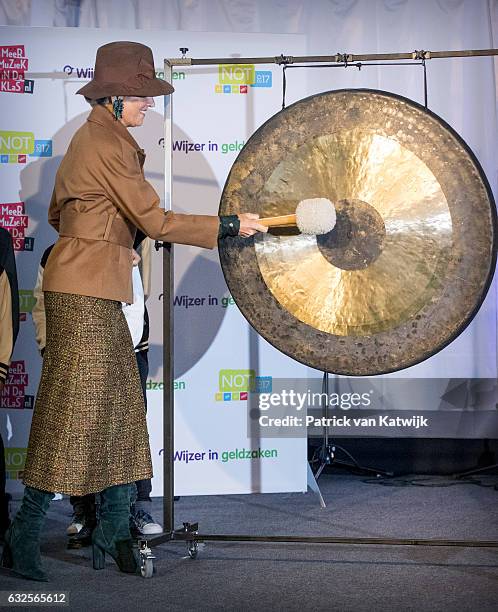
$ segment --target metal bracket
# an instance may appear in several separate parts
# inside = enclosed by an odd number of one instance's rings
[[[167,60],[170,66],[191,66],[192,64],[192,58],[183,57],[181,58],[171,58]]]
[[[149,545],[147,540],[139,539],[138,542],[138,547],[140,554],[149,559],[153,559],[157,558],[152,554],[152,551]]]
[[[337,53],[335,56],[335,62],[344,64],[344,67],[347,67],[349,63],[353,62],[353,56],[352,54],[344,53]]]
[[[171,250],[172,243],[160,241],[159,240],[155,240],[154,245],[155,250],[158,251],[162,248],[169,250]]]
[[[431,53],[430,51],[420,50],[415,50],[412,54],[412,59],[415,60],[422,60],[431,59]]]
[[[187,522],[183,522],[183,528],[175,529],[171,535],[171,540],[188,540],[193,539],[189,536],[195,535],[199,535],[198,534],[199,527],[198,522],[192,523]]]
[[[279,65],[286,65],[294,63],[294,58],[291,56],[285,56],[282,54],[279,56],[275,56],[275,63]]]

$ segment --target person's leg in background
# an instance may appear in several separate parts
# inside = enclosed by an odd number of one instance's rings
[[[3,440],[0,434],[0,541],[2,541],[6,531],[10,524],[9,511],[9,504],[11,496],[5,492],[6,484],[6,477],[5,454]]]
[[[91,544],[91,535],[97,523],[96,511],[95,494],[94,493],[83,496],[70,496],[70,502],[73,509],[73,513],[71,522],[67,529],[67,533],[70,537],[68,541],[68,549],[77,549]]]
[[[135,483],[136,487],[135,494],[136,498],[131,507],[131,523],[132,533],[139,535],[152,535],[162,533],[162,526],[153,519],[152,514],[152,501],[150,497],[152,486],[150,478],[144,480],[140,480]],[[135,353],[143,391],[145,407],[147,410],[146,384],[148,375],[148,350],[143,350]]]

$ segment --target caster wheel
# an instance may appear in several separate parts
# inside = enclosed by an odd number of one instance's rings
[[[150,548],[145,540],[141,540],[138,542],[140,565],[140,573],[143,578],[151,578],[155,572],[153,561],[155,558]]]
[[[188,554],[191,559],[195,559],[197,557],[198,553],[198,545],[197,541],[189,541],[188,543],[187,541],[187,546]]]
[[[154,571],[153,560],[149,558],[146,558],[141,560],[141,574],[143,578],[152,578]]]

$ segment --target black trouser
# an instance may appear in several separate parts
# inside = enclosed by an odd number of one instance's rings
[[[3,441],[1,434],[0,435],[0,534],[4,533],[8,526],[9,521],[8,510],[8,503],[10,496],[6,494],[5,490],[6,486],[6,476],[5,453]]]
[[[148,358],[148,350],[135,352],[144,398],[145,408],[147,412],[147,406],[146,385],[149,371]],[[136,481],[137,495],[137,501],[151,501],[150,496],[152,489],[151,479],[146,479],[142,480]]]
[[[0,495],[3,496],[5,495],[6,481],[6,474],[5,453],[3,439],[0,433]]]
[[[147,412],[147,407],[146,384],[148,376],[149,367],[148,366],[148,350],[135,352],[144,398],[145,409]],[[136,481],[137,497],[137,501],[151,501],[150,496],[152,489],[151,479],[146,479],[142,480]],[[70,502],[74,509],[81,503],[81,509],[91,507],[94,501],[94,494],[90,494],[85,496],[70,496]]]

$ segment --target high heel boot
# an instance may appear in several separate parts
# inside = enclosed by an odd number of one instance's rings
[[[6,532],[1,565],[31,580],[49,581],[42,567],[40,552],[40,537],[46,513],[54,494],[46,492],[26,486],[20,509]]]
[[[133,549],[133,541],[131,537],[129,526],[130,506],[130,485],[126,484],[109,487],[101,493],[100,519],[92,535],[93,555],[93,569],[103,569],[105,564],[105,553],[109,554],[114,560],[122,572],[136,574],[140,573],[137,557]]]

